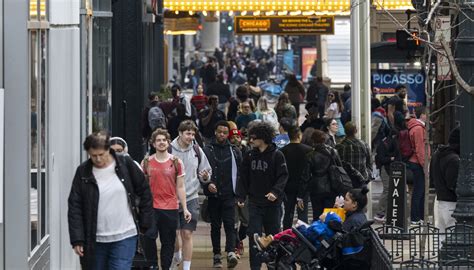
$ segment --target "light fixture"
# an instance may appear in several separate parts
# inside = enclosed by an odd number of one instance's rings
[[[260,14],[260,10],[257,10],[253,12],[254,17],[255,16],[259,16]]]
[[[228,16],[233,16],[234,14],[232,10],[230,10],[228,14]]]
[[[205,11],[202,11],[203,16],[207,17],[206,16],[208,15],[207,11],[203,10]]]
[[[340,10],[350,10],[351,0],[268,0],[163,0],[164,9],[186,11],[201,12],[204,10],[209,11],[239,11],[241,12],[249,10],[269,11],[273,10],[277,13],[284,10],[297,11],[299,10],[319,12],[336,12]],[[373,4],[377,9],[398,10],[412,8],[412,0],[374,0]]]
[[[247,14],[247,10],[246,12],[245,10],[241,12],[242,17],[243,16],[246,16]]]
[[[272,16],[276,13],[273,11],[267,11],[266,14],[268,16]]]

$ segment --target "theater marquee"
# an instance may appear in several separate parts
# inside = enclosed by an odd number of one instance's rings
[[[236,16],[234,21],[235,25],[235,33],[245,35],[322,35],[320,34],[329,35],[334,34],[334,16]]]

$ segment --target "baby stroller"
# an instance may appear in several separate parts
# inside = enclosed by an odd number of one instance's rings
[[[298,237],[296,239],[287,235],[279,241],[273,242],[264,250],[258,253],[262,261],[267,264],[268,269],[289,270],[294,270],[298,264],[302,270],[316,270],[320,269],[343,270],[355,269],[362,270],[370,269],[370,244],[369,227],[373,224],[373,220],[365,224],[358,230],[354,232],[346,233],[339,228],[332,228],[336,233],[330,240],[321,239],[321,244],[317,249],[297,228],[292,228],[293,233]]]

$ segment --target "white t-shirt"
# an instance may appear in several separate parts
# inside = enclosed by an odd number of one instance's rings
[[[341,114],[339,110],[338,105],[336,102],[334,102],[330,104],[327,110],[329,111],[333,111],[334,112],[333,117],[334,118],[341,118]]]
[[[104,243],[118,241],[137,235],[137,232],[130,207],[129,207],[126,189],[121,181],[118,177],[115,171],[116,162],[114,162],[105,168],[97,168],[93,167],[93,174],[97,182],[99,190],[99,199],[97,223],[96,241]]]

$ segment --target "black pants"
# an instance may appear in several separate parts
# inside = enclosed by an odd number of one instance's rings
[[[250,253],[250,264],[251,270],[257,269],[261,269],[261,260],[257,256],[258,249],[256,249],[253,237],[254,233],[261,235],[263,229],[267,235],[270,234],[274,235],[279,232],[280,228],[280,220],[281,204],[277,204],[279,205],[262,207],[262,206],[249,205],[249,225],[248,230]]]
[[[300,102],[295,102],[297,103],[293,103],[291,104],[295,107],[296,115],[296,119],[298,120],[300,112]]]
[[[294,216],[294,212],[297,201],[297,194],[295,193],[286,193],[286,199],[287,199],[284,204],[285,210],[285,212],[283,220],[283,230],[285,230],[291,228],[293,223]],[[305,206],[303,210],[298,209],[297,207],[297,211],[298,219],[299,219],[307,223],[308,221],[308,196],[306,196],[302,199],[304,199],[304,204]]]
[[[154,209],[154,221],[153,225],[151,229],[147,231],[146,236],[152,239],[155,239],[159,236],[161,244],[160,256],[161,266],[162,269],[169,269],[171,265],[174,253],[174,249],[176,237],[176,233],[178,221],[178,210],[172,210]],[[156,250],[156,242],[155,244],[155,251],[152,256],[152,260],[156,260],[157,253]]]
[[[319,217],[323,212],[324,208],[331,208],[334,206],[335,196],[327,195],[314,194],[310,194],[311,204],[312,204],[313,216],[313,222],[319,219]]]
[[[211,238],[213,249],[213,254],[221,254],[221,227],[223,223],[226,237],[225,252],[232,252],[235,250],[236,236],[234,227],[235,225],[235,202],[234,198],[222,200],[218,198],[210,197],[208,199],[208,208],[209,214],[211,221]]]

